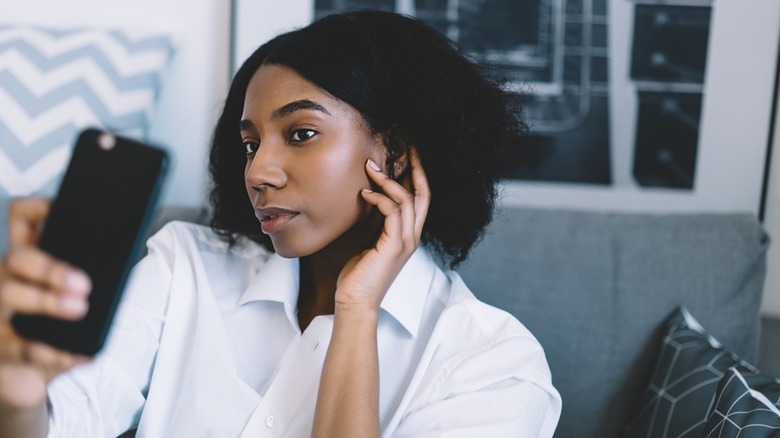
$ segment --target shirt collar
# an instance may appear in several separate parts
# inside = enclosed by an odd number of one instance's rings
[[[416,338],[436,267],[430,255],[424,248],[420,247],[411,256],[390,287],[379,307],[400,323],[412,336]],[[296,317],[299,282],[299,259],[286,259],[274,253],[250,283],[239,300],[239,306],[254,301],[273,301],[282,303],[291,322],[296,322]]]
[[[252,280],[242,295],[238,304],[242,306],[247,303],[255,301],[275,301],[283,304],[288,317],[293,324],[297,327],[297,321],[295,315],[299,285],[299,258],[288,259],[281,257],[278,253],[273,253]]]
[[[423,313],[433,279],[436,266],[429,253],[423,247],[419,247],[404,266],[389,289],[380,306],[384,310],[400,323],[413,337],[417,336]]]

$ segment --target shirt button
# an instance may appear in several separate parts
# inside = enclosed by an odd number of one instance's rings
[[[276,427],[277,423],[277,418],[274,416],[267,416],[265,420],[265,423],[268,428],[272,428]]]

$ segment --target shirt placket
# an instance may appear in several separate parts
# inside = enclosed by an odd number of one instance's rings
[[[286,437],[309,436],[313,419],[314,410],[322,367],[332,331],[332,316],[321,316],[314,319],[301,336],[296,338],[286,351],[274,378],[265,395],[255,409],[241,436],[242,438],[257,437]]]

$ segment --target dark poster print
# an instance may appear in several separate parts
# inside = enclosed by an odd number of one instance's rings
[[[557,182],[606,186],[629,184],[633,186],[693,189],[695,179],[699,124],[709,23],[709,0],[700,1],[702,6],[691,6],[691,0],[646,2],[636,5],[633,20],[633,41],[630,59],[617,61],[631,63],[631,79],[635,84],[638,99],[635,107],[624,109],[633,113],[637,129],[633,144],[610,144],[610,90],[609,5],[605,0],[314,0],[315,18],[339,11],[369,8],[400,12],[415,16],[431,25],[510,80],[510,88],[527,96],[526,115],[531,127],[529,146],[509,164],[506,176],[508,180]],[[615,181],[616,166],[631,166],[632,181]],[[613,162],[615,147],[629,148],[632,162]]]
[[[633,174],[637,183],[643,186],[656,186],[686,189],[692,189],[694,183],[708,39],[710,23],[710,6],[697,7],[663,4],[638,4],[635,8],[635,16],[631,65],[631,79],[635,82],[638,94],[637,125]]]

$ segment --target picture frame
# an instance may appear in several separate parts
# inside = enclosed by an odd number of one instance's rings
[[[780,33],[780,1],[758,0],[748,3],[737,0],[671,0],[667,1],[625,0],[538,0],[559,20],[581,19],[584,24],[594,24],[606,29],[606,47],[599,48],[606,59],[608,80],[599,91],[608,96],[608,172],[599,182],[568,181],[551,178],[506,178],[502,186],[502,203],[507,206],[643,212],[748,212],[759,216],[762,211],[776,82]],[[677,79],[671,80],[672,85],[658,85],[644,76],[631,57],[638,52],[636,31],[641,27],[641,18],[663,7],[673,8],[671,16],[677,11],[707,11],[706,67],[698,84]],[[697,102],[698,129],[695,141],[695,158],[687,175],[687,188],[642,183],[637,170],[639,143],[654,145],[648,137],[665,131],[664,125],[643,127],[644,119],[639,117],[644,101],[652,107],[652,97],[672,90],[681,102]],[[233,0],[233,70],[256,48],[275,35],[307,24],[315,18],[317,0],[293,0],[285,3],[253,0]],[[386,4],[402,13],[426,2],[411,0],[387,0],[372,4]],[[362,2],[329,0],[317,4],[331,8]],[[553,42],[566,44],[567,32],[554,34]],[[449,8],[467,0],[446,0]],[[583,158],[571,159],[577,164],[593,154],[582,153]],[[531,121],[531,133],[543,123]],[[567,144],[559,147],[565,157]],[[557,174],[568,175],[563,166]],[[592,39],[596,33],[582,33]]]

